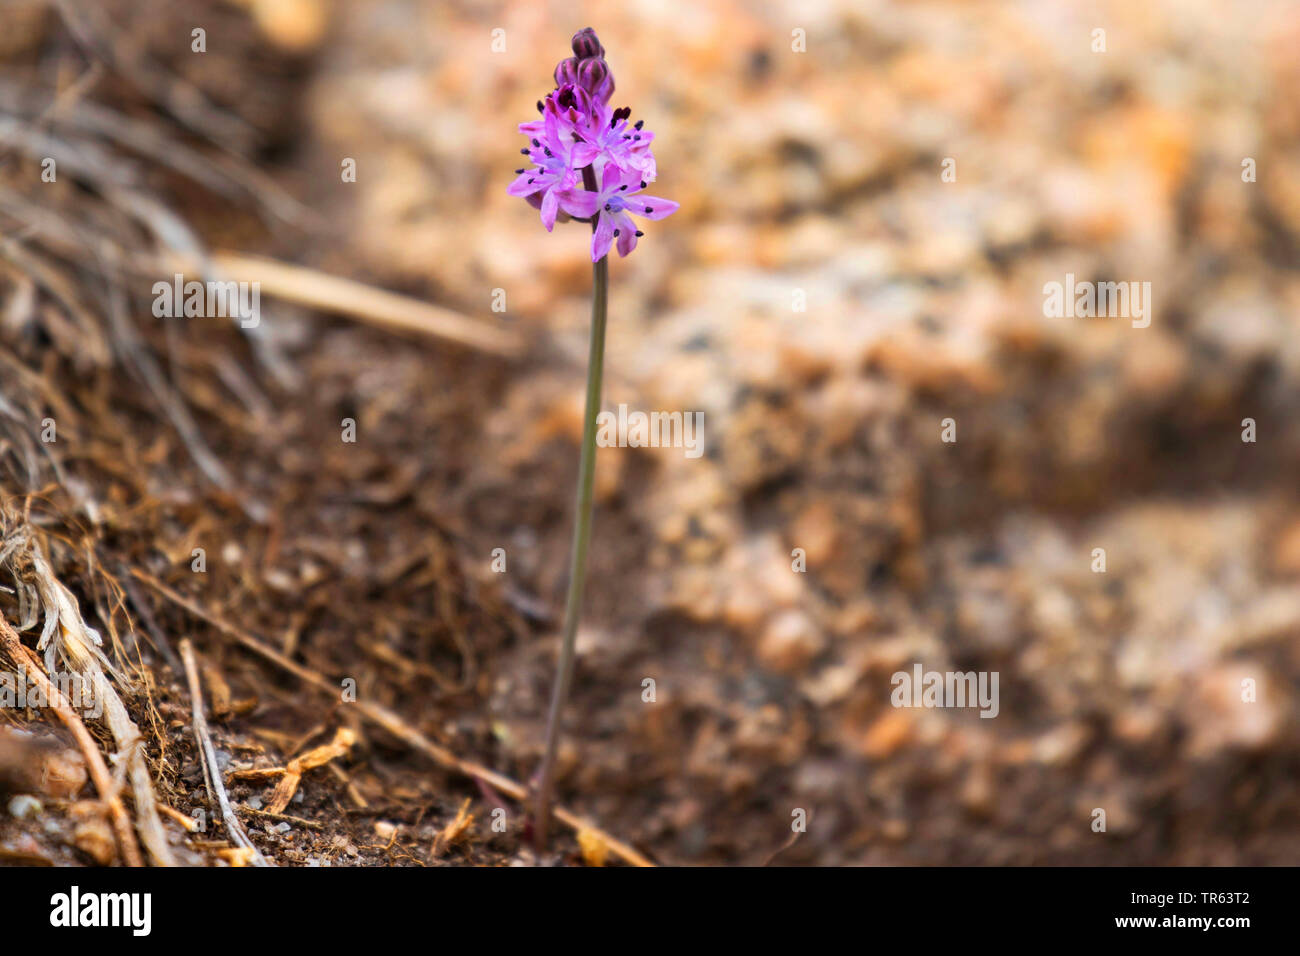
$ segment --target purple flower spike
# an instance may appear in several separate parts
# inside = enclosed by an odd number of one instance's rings
[[[680,208],[677,203],[641,193],[656,178],[657,169],[651,146],[654,136],[641,121],[630,123],[630,108],[611,109],[608,101],[614,90],[613,76],[604,58],[604,49],[592,28],[586,28],[572,37],[573,56],[560,62],[555,70],[556,89],[537,104],[542,118],[519,125],[519,131],[529,139],[529,145],[522,149],[532,167],[521,168],[507,191],[540,209],[544,226],[551,231],[560,213],[592,223],[593,235],[591,250],[594,263],[605,257],[615,242],[620,256],[629,255],[641,234],[631,216],[660,220]]]
[[[642,235],[632,216],[661,219],[678,210],[677,203],[642,193],[657,171],[650,144],[654,137],[638,121],[629,127],[631,109],[608,106],[615,85],[601,43],[589,27],[572,36],[573,55],[555,68],[556,89],[536,104],[541,117],[518,126],[530,143],[521,150],[533,168],[520,168],[508,191],[540,209],[544,226],[550,231],[561,212],[592,224],[592,314],[582,448],[563,634],[538,778],[534,836],[539,857],[545,852],[562,714],[576,658],[576,645],[594,503],[593,491],[609,297],[609,249],[616,244],[620,257],[629,255]]]

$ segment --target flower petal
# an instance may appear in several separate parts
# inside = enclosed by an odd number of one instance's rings
[[[626,212],[620,212],[614,215],[614,220],[619,232],[617,239],[617,247],[620,257],[626,257],[637,246],[637,231],[636,224]]]
[[[531,195],[545,188],[544,175],[539,170],[527,170],[523,173],[518,175],[516,179],[509,185],[507,191],[509,195],[523,197]]]
[[[559,207],[556,190],[548,189],[542,199],[541,212],[541,218],[544,225],[548,232],[552,231],[554,226]]]
[[[615,162],[607,162],[602,172],[601,189],[601,194],[608,194],[617,190],[619,186],[623,184],[626,177],[625,171],[619,168]]]
[[[592,164],[601,153],[599,147],[589,143],[575,143],[572,148],[572,162],[574,167],[579,169]]]
[[[608,254],[613,238],[613,232],[615,227],[613,223],[613,217],[602,211],[598,217],[597,226],[593,234],[591,247],[592,253],[592,261],[596,262]]]
[[[680,203],[669,200],[641,194],[637,194],[626,199],[627,209],[635,215],[654,220],[662,219],[680,209]]]
[[[556,191],[557,198],[562,209],[571,216],[579,218],[590,218],[599,209],[599,197],[596,193],[581,189],[565,189]]]

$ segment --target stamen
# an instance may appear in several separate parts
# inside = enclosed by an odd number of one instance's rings
[[[639,230],[638,229],[635,233],[635,237],[640,237],[644,236],[644,232]]]
[[[644,124],[644,120],[639,120],[633,125],[638,131],[642,129]]]
[[[653,208],[650,206],[646,206],[645,208],[645,212],[646,214],[650,214],[653,212]]]

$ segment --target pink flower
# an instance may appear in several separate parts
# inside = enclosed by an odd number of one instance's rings
[[[582,190],[570,190],[561,192],[560,201],[571,215],[587,218],[597,216],[591,247],[592,262],[597,261],[608,254],[611,245],[616,241],[619,257],[625,257],[636,247],[638,238],[643,235],[632,218],[632,214],[653,220],[662,219],[679,209],[679,203],[641,193],[648,183],[608,162],[603,169],[601,189],[598,193]]]
[[[554,72],[558,87],[537,104],[542,118],[519,125],[519,131],[530,139],[530,145],[521,150],[535,167],[519,169],[507,191],[540,209],[543,226],[550,232],[560,212],[593,223],[592,261],[605,257],[615,240],[621,257],[633,251],[641,234],[630,215],[659,220],[677,210],[679,204],[640,193],[657,174],[655,158],[650,147],[655,135],[644,128],[643,120],[629,125],[630,108],[612,109],[607,102],[614,89],[612,74],[604,60],[604,49],[590,27],[573,36],[572,47],[575,56],[561,62]],[[601,182],[599,190],[586,189],[583,184]]]
[[[521,125],[519,130],[527,135],[532,134],[531,145],[520,151],[529,156],[537,168],[517,170],[517,178],[508,188],[508,194],[527,198],[540,208],[542,222],[548,231],[552,231],[558,212],[564,206],[560,200],[561,192],[574,188],[581,180],[581,173],[575,165],[575,148],[583,145],[574,141],[571,135],[564,135],[562,122],[555,112],[547,112],[544,120]],[[564,208],[570,215],[583,215]],[[589,158],[581,165],[590,165]],[[583,156],[587,157],[589,151],[583,150]]]
[[[656,175],[655,159],[650,147],[655,134],[643,128],[644,120],[629,125],[630,109],[610,110],[607,104],[595,103],[588,117],[589,122],[579,131],[585,141],[626,172],[638,172],[640,180],[653,181]]]

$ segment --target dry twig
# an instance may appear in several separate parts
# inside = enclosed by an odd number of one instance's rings
[[[223,782],[205,717],[201,690],[192,642],[187,637],[181,641],[180,650],[192,700],[193,716],[193,728],[210,800],[215,795],[225,827],[232,843],[251,852],[250,859],[254,866],[270,866],[268,862],[245,833],[233,811]]]
[[[270,296],[328,313],[340,313],[393,331],[415,333],[448,340],[489,353],[508,356],[518,355],[524,345],[517,334],[503,327],[474,320],[460,313],[409,297],[309,268],[236,253],[214,252],[208,258],[213,273],[230,280],[260,283],[261,291]],[[192,271],[195,264],[183,257],[174,257],[162,265],[170,272]],[[147,270],[151,275],[158,273],[159,263],[149,262]]]

